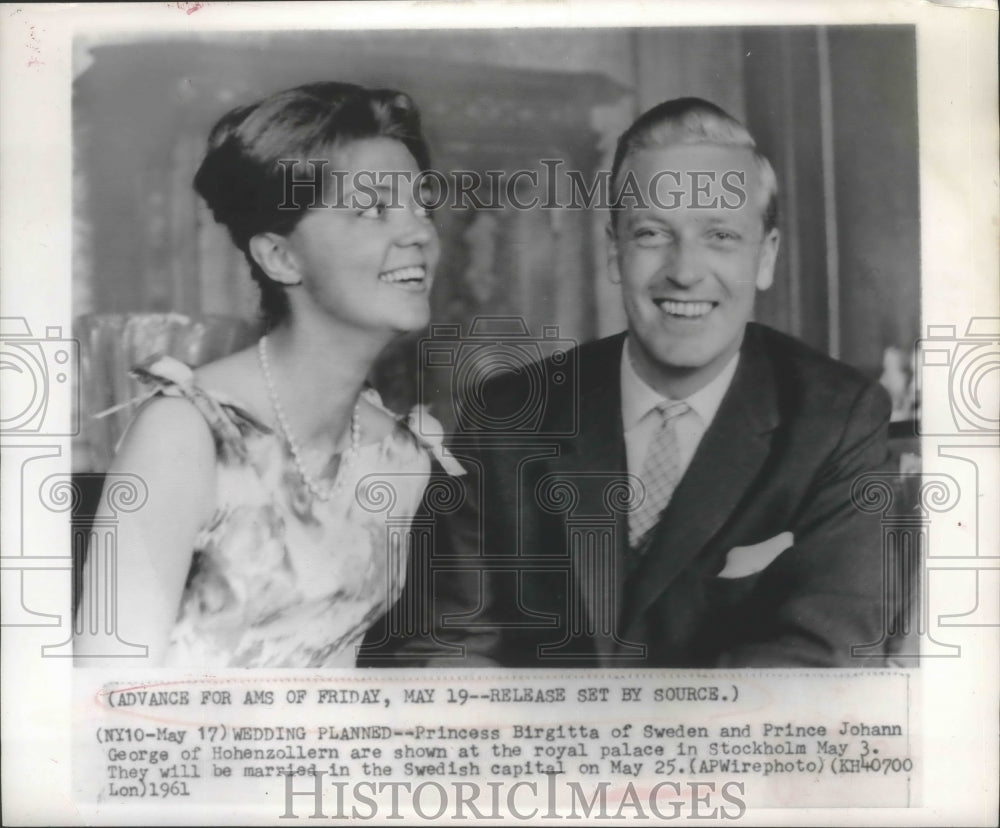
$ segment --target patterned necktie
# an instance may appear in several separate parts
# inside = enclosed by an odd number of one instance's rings
[[[676,427],[677,419],[691,409],[684,401],[666,401],[655,407],[662,420],[662,424],[650,443],[640,476],[645,488],[645,498],[629,516],[629,543],[632,550],[641,553],[648,539],[648,535],[657,522],[679,481],[680,475],[680,459]]]

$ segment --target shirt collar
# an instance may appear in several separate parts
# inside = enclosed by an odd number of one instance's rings
[[[621,385],[623,426],[626,433],[653,409],[669,398],[661,394],[646,383],[636,372],[629,356],[630,341],[627,336],[622,349],[621,368]],[[684,400],[699,417],[705,427],[712,421],[732,380],[739,362],[739,351],[737,351],[719,374],[708,384],[692,394]]]

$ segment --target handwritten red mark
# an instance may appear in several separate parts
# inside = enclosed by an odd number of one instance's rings
[[[39,44],[39,40],[36,34],[36,27],[33,25],[29,25],[28,40],[26,44],[27,49],[36,54],[31,56],[27,62],[28,68],[38,65],[44,65],[44,62],[36,55],[40,55],[41,49]]]

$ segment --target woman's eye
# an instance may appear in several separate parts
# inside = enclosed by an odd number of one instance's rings
[[[421,188],[414,201],[415,210],[419,216],[429,216],[435,209],[441,205],[440,200],[430,188]]]

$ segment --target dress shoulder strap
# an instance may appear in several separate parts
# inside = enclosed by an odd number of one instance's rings
[[[194,371],[186,364],[170,356],[158,355],[132,368],[128,374],[145,388],[144,392],[124,403],[101,412],[94,416],[101,417],[128,406],[138,406],[155,396],[178,397],[188,400],[204,417],[214,437],[219,451],[245,460],[247,456],[246,437],[253,432],[272,433],[270,429],[251,414],[237,401],[220,392],[203,389],[195,381]]]
[[[377,390],[369,385],[362,392],[362,397],[370,404],[394,420],[401,431],[420,448],[428,453],[449,476],[460,476],[466,473],[465,469],[444,444],[445,433],[442,425],[431,413],[427,405],[415,405],[407,415],[399,415],[387,408]]]

